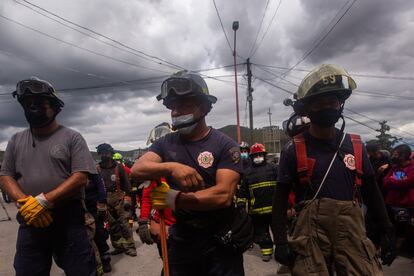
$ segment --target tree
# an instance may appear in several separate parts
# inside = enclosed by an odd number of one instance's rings
[[[385,149],[391,151],[392,147],[397,143],[403,139],[399,138],[388,133],[390,131],[390,127],[387,123],[387,121],[381,121],[380,123],[379,121],[380,127],[380,128],[376,130],[380,134],[376,136],[381,147],[381,149]]]

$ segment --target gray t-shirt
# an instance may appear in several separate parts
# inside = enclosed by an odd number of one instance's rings
[[[53,134],[46,136],[33,136],[29,129],[16,133],[8,143],[1,168],[0,172],[0,176],[10,176],[16,179],[25,194],[35,196],[43,192],[46,193],[56,188],[64,181],[76,172],[84,172],[93,174],[97,174],[95,163],[84,139],[79,133],[66,127],[60,126]],[[73,197],[80,198],[81,192]]]

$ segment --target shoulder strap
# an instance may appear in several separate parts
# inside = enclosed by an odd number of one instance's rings
[[[303,134],[304,133],[301,133],[293,137],[296,153],[297,167],[297,171],[299,178],[301,184],[309,184],[310,182],[309,168],[308,167],[307,156],[305,140]]]
[[[362,144],[361,137],[358,135],[354,134],[350,134],[351,140],[353,146],[355,162],[356,173],[355,176],[355,185],[360,186],[362,183],[361,178],[363,173],[362,168]]]

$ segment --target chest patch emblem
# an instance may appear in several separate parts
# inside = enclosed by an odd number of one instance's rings
[[[207,151],[206,151],[199,153],[197,160],[199,165],[204,168],[208,168],[211,167],[214,161],[214,157],[212,153]]]
[[[355,157],[351,154],[346,154],[343,160],[347,168],[351,170],[355,170],[356,169],[355,164]]]

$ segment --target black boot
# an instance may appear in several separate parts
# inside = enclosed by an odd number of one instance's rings
[[[112,271],[111,262],[111,258],[109,254],[106,254],[102,256],[101,259],[103,270],[104,273],[108,273]]]

